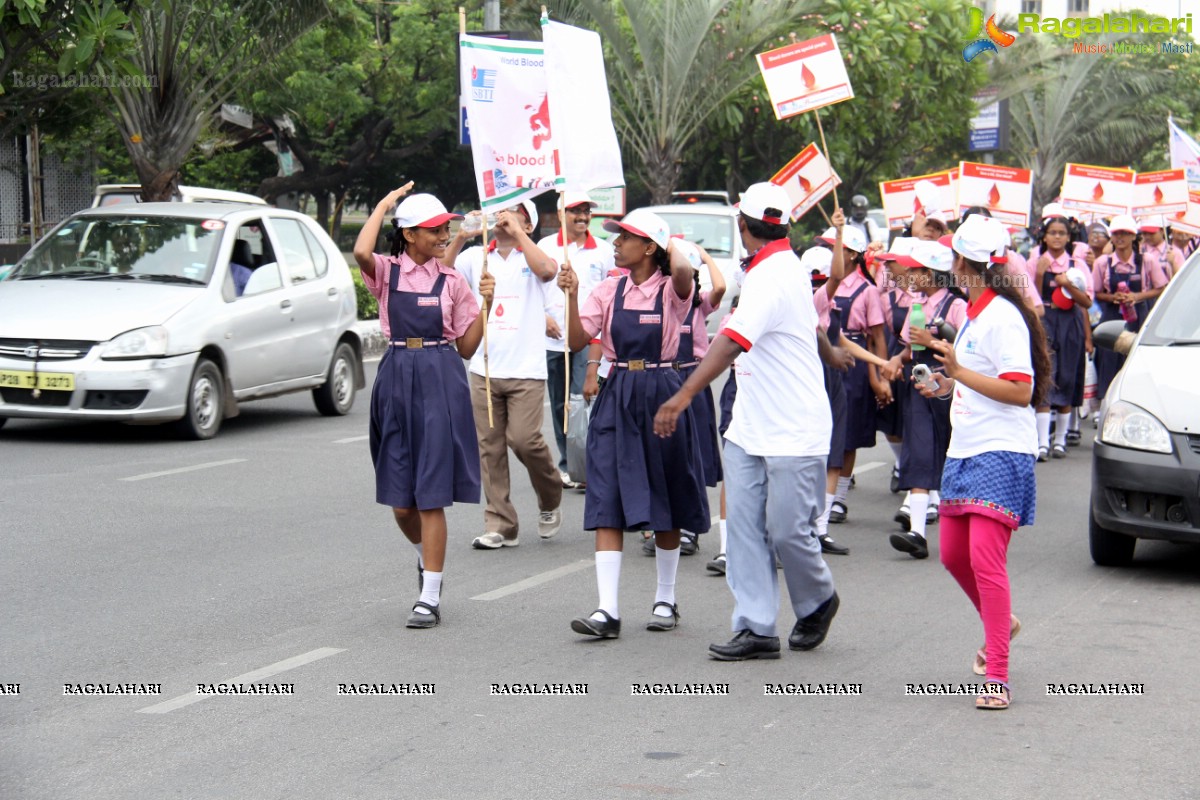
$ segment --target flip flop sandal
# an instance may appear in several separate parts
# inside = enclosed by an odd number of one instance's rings
[[[1011,702],[1011,693],[1007,684],[999,681],[990,681],[985,685],[989,689],[976,697],[976,710],[1006,710]],[[1000,687],[998,691],[991,687]]]
[[[972,669],[973,673],[980,676],[986,675],[986,645],[979,649],[975,655],[974,661]],[[1010,643],[1017,635],[1021,629],[1021,622],[1015,615],[1011,615],[1010,638]]]

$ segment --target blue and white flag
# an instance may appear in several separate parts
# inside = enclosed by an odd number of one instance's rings
[[[1168,118],[1169,132],[1171,165],[1173,169],[1183,168],[1186,173],[1189,189],[1193,191],[1200,191],[1200,144],[1175,124],[1172,118]]]

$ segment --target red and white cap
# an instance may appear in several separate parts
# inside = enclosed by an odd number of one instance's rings
[[[827,248],[819,246],[814,246],[807,249],[803,254],[800,260],[802,269],[810,273],[818,273],[823,275],[827,273],[832,263],[832,251]]]
[[[1118,232],[1125,232],[1136,235],[1139,231],[1138,225],[1131,215],[1118,215],[1112,219],[1108,227],[1110,236]]]
[[[858,226],[846,225],[842,229],[843,246],[848,249],[860,254],[866,251],[867,243],[865,235]],[[831,246],[835,245],[837,232],[835,228],[831,227],[818,239]]]
[[[1074,300],[1065,287],[1058,287],[1052,294],[1052,300],[1055,306],[1062,310],[1070,310],[1075,304]],[[1086,293],[1087,289],[1087,279],[1084,272],[1076,267],[1071,267],[1065,272],[1068,282],[1080,291]]]
[[[621,221],[611,220],[606,220],[603,224],[604,229],[610,232],[617,233],[623,230],[637,236],[650,240],[666,251],[670,237],[669,226],[660,216],[646,209],[637,209],[627,214]]]
[[[435,228],[452,219],[463,219],[462,215],[448,212],[443,203],[431,194],[419,193],[405,197],[395,210],[394,216],[397,226],[401,228],[419,227],[424,228]]]
[[[976,214],[968,216],[953,235],[941,237],[937,242],[949,247],[971,261],[1001,263],[1007,260],[1006,254],[1008,235],[1003,225],[999,220]]]
[[[587,205],[591,208],[595,209],[599,205],[596,201],[592,200],[586,192],[578,191],[567,191],[559,197],[558,209],[570,209],[580,205]]]
[[[1059,202],[1051,202],[1042,207],[1041,219],[1044,221],[1053,217],[1070,218],[1071,216]]]
[[[1164,215],[1158,214],[1142,217],[1139,223],[1139,230],[1143,232],[1156,232],[1166,227]]]
[[[919,240],[913,237],[898,237],[892,242],[888,251],[876,255],[875,260],[880,261],[892,261],[901,266],[911,268],[921,266],[910,257],[914,247]]]
[[[772,224],[780,224],[787,225],[790,221],[791,202],[786,190],[781,186],[768,182],[754,183],[740,194],[739,201],[735,207],[746,217]]]

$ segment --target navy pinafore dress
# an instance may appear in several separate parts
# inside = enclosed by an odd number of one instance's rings
[[[908,404],[908,386],[903,375],[891,382],[893,402],[884,408],[876,410],[876,430],[886,436],[903,437],[905,408]],[[899,306],[898,300],[902,290],[893,289],[889,292],[891,312],[889,322],[885,329],[888,357],[892,358],[905,351],[905,344],[901,338],[902,332],[908,324],[910,307]]]
[[[1048,404],[1055,408],[1067,406],[1074,407],[1082,405],[1086,364],[1084,323],[1078,306],[1074,305],[1068,310],[1059,309],[1052,300],[1053,292],[1058,290],[1054,274],[1047,269],[1043,276],[1041,290],[1044,309],[1043,326],[1051,353],[1052,369],[1052,384]]]
[[[876,433],[875,416],[878,403],[871,387],[868,372],[869,366],[865,361],[859,360],[844,374],[843,381],[847,411],[845,430],[845,451],[874,447],[876,443]],[[876,288],[869,282],[865,282],[848,297],[834,297],[833,301],[840,310],[843,327],[848,322],[853,304],[865,290]],[[867,349],[867,337],[864,331],[853,331],[843,328],[844,337]]]
[[[900,488],[907,490],[915,488],[939,490],[951,434],[950,400],[946,399],[925,398],[911,380],[911,365],[904,370],[909,383],[903,390],[908,397],[905,409],[904,427],[899,484]],[[946,295],[932,316],[927,317],[927,329],[936,336],[937,328],[933,323],[939,318],[944,319],[955,300],[963,302],[952,293]],[[930,349],[913,351],[913,364],[925,364],[931,371],[941,367]]]
[[[447,275],[440,273],[429,294],[398,290],[400,266],[393,263],[389,283],[388,316],[393,344],[384,353],[372,391],[369,445],[375,467],[377,502],[392,507],[424,510],[447,507],[456,502],[476,503],[480,501],[480,462],[466,371],[457,350],[444,338],[441,295]]]
[[[691,409],[700,440],[701,455],[706,486],[716,487],[723,478],[717,423],[716,408],[711,386],[707,386],[692,400]],[[695,371],[698,361],[695,356],[693,330],[695,325],[705,324],[698,308],[693,311],[687,323],[681,326],[679,347],[677,361],[681,384]]]
[[[664,439],[655,435],[652,424],[659,407],[681,387],[682,381],[674,363],[662,360],[663,296],[660,292],[651,311],[624,308],[624,293],[629,279],[626,275],[617,286],[608,334],[617,358],[611,374],[601,389],[592,410],[587,441],[587,483],[583,526],[587,531],[602,528],[661,531],[684,529],[697,533],[709,531],[710,516],[698,433],[691,406],[680,415],[674,434]],[[674,291],[668,282],[662,291]]]
[[[1097,401],[1103,400],[1111,383],[1124,364],[1126,356],[1105,348],[1096,348],[1093,357],[1097,380]],[[1109,293],[1114,293],[1121,282],[1126,282],[1130,292],[1143,292],[1144,276],[1142,254],[1134,252],[1135,271],[1129,274],[1117,273],[1109,255],[1106,276],[1106,286]],[[1101,311],[1100,321],[1123,320],[1119,304],[1098,300]],[[1150,306],[1146,301],[1133,305],[1138,317],[1134,320],[1125,322],[1126,330],[1137,332],[1148,314]]]
[[[827,458],[827,469],[841,469],[844,462],[846,435],[847,409],[843,373],[830,365],[823,364],[825,386],[830,406],[832,422],[829,454]],[[826,334],[831,346],[838,346],[842,333],[842,305],[836,304],[829,308],[829,324]]]

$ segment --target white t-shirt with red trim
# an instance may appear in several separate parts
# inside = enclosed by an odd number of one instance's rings
[[[522,252],[514,247],[505,259],[500,254],[492,241],[487,256],[488,271],[495,279],[494,299],[488,319],[488,363],[492,379],[547,379],[547,369],[544,344],[545,338],[544,283],[530,268]],[[483,247],[475,246],[460,253],[454,267],[468,281],[477,300],[481,300],[478,290],[484,255]],[[473,374],[484,376],[484,347],[482,343],[470,361],[469,371]]]
[[[1032,383],[1034,373],[1030,349],[1030,333],[1020,311],[1010,302],[988,290],[968,308],[966,322],[957,335],[954,346],[957,361],[963,367],[986,376]],[[1034,455],[1038,452],[1035,409],[1029,405],[1021,407],[995,401],[973,390],[960,381],[955,386],[951,403],[952,432],[947,455],[953,458],[966,458],[993,451],[1006,451]]]
[[[747,350],[738,357],[735,365],[738,390],[726,438],[754,457],[823,457],[828,455],[832,422],[816,340],[818,322],[812,295],[811,280],[785,238],[759,249],[747,269],[738,309],[721,331]]]

